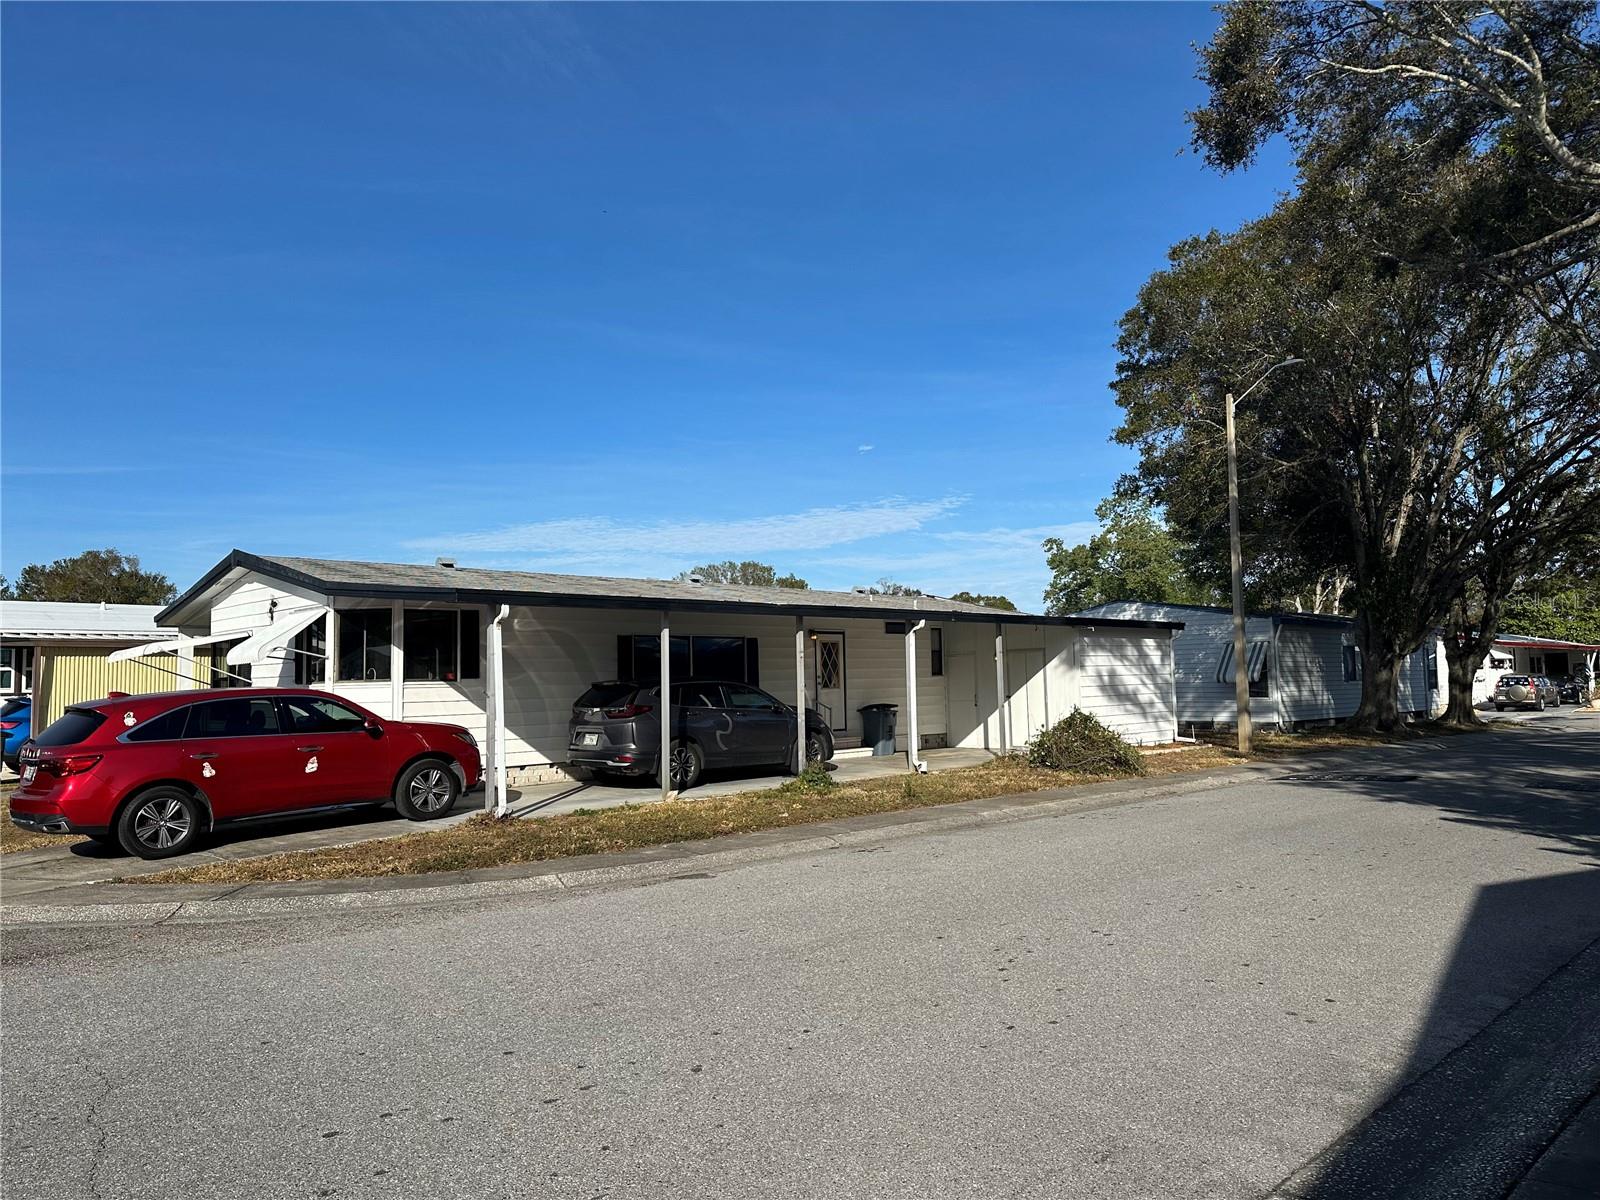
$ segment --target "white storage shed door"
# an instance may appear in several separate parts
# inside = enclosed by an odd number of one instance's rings
[[[1167,743],[1174,734],[1171,640],[1164,631],[1151,635],[1085,634],[1080,667],[1079,705],[1128,740],[1140,744]]]

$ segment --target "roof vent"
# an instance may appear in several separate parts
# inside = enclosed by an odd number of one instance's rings
[[[856,586],[851,589],[854,594],[861,595],[870,595],[870,589],[865,586]]]
[[[703,585],[705,581],[704,575],[692,573],[687,576],[687,582],[694,585]]]
[[[457,561],[453,557],[436,557],[435,564],[438,568],[450,569],[455,569],[457,566]]]

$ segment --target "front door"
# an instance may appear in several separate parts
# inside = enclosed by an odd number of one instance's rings
[[[945,660],[949,744],[953,746],[982,746],[977,715],[978,709],[975,655],[971,652],[947,653]]]
[[[845,731],[848,725],[848,711],[846,706],[844,634],[840,633],[816,633],[814,637],[814,698],[818,712],[834,731]]]

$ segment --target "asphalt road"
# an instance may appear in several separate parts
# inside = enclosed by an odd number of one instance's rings
[[[1600,723],[1586,717],[1366,757],[1359,778],[1286,780],[774,860],[645,887],[223,925],[8,931],[4,948],[4,1192],[9,1199],[92,1197],[1016,1197],[1503,1196],[1600,1086]]]

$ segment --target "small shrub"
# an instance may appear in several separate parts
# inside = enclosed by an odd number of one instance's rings
[[[1092,775],[1141,776],[1147,774],[1144,759],[1135,748],[1089,713],[1075,708],[1071,714],[1027,743],[1026,754],[1028,763],[1035,767]]]
[[[799,774],[779,787],[778,791],[789,794],[802,793],[819,793],[833,790],[839,786],[827,769],[824,763],[812,762]]]

